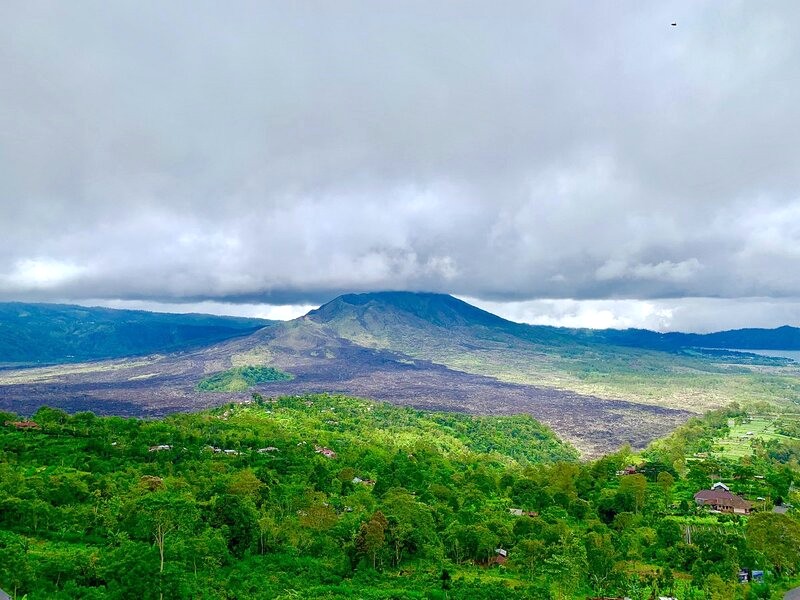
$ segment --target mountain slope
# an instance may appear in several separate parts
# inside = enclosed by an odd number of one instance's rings
[[[545,354],[555,347],[575,344],[567,335],[552,327],[534,331],[530,326],[508,321],[448,295],[404,292],[388,292],[344,295],[305,316],[301,319],[330,330],[333,335],[367,347],[392,350],[478,374],[496,376],[496,370],[473,370],[465,368],[460,359],[477,351],[486,351],[498,354],[515,348],[523,348],[527,351],[539,351],[540,357],[546,360]]]
[[[797,363],[785,359],[730,352],[711,352],[695,349],[721,346],[734,340],[739,348],[791,340],[792,328],[699,335],[693,334],[668,334],[639,330],[592,330],[535,326],[510,322],[446,295],[403,293],[369,293],[343,296],[308,314],[305,319],[359,345],[399,352],[447,366],[452,369],[522,384],[551,387],[590,395],[702,412],[734,401],[751,402],[764,399],[782,404],[800,402],[800,382]],[[750,340],[741,339],[751,333]]]
[[[25,364],[62,363],[141,355],[157,352],[167,352],[208,345],[230,338],[249,334],[271,322],[265,320],[192,314],[173,314],[49,304],[0,303],[0,364],[21,363]]]
[[[483,329],[483,335],[491,338],[488,332],[511,335],[530,343],[549,345],[613,345],[672,352],[690,348],[757,350],[763,349],[800,350],[800,328],[787,326],[772,329],[754,328],[723,331],[705,334],[674,332],[663,333],[644,329],[612,329],[598,330],[522,324],[510,321],[469,304],[452,296],[443,294],[406,292],[376,292],[340,296],[319,308],[308,313],[307,318],[346,331],[354,332],[361,328],[361,334],[381,339],[386,337],[385,328],[401,326],[422,329],[433,327],[449,329],[472,328],[471,335],[481,335],[474,330]]]

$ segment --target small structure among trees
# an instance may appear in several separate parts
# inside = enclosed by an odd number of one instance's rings
[[[528,511],[518,508],[509,508],[509,513],[514,516],[525,516],[533,518],[538,516],[538,512],[534,511]]]
[[[27,421],[6,421],[4,424],[7,426],[13,427],[20,430],[37,430],[41,428],[35,421],[25,420]]]
[[[701,490],[694,495],[695,502],[701,506],[707,506],[713,510],[737,514],[750,514],[752,507],[751,503],[737,495],[732,493],[728,487],[723,483],[717,482],[708,490]]]
[[[149,447],[148,451],[151,452],[168,451],[172,449],[172,445],[163,444],[159,444],[161,445],[151,446]]]
[[[324,456],[328,458],[336,458],[336,452],[328,448],[316,445],[315,448],[315,452]]]
[[[495,555],[487,561],[487,566],[498,565],[504,565],[508,560],[508,551],[498,547],[495,551]]]

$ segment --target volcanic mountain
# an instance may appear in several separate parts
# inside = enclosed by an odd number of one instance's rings
[[[0,407],[28,414],[43,404],[107,414],[152,415],[204,408],[230,401],[246,401],[254,391],[266,396],[312,392],[345,393],[423,409],[498,415],[528,413],[552,427],[558,434],[573,443],[589,457],[627,443],[639,447],[666,433],[692,414],[736,400],[770,400],[780,404],[800,399],[797,365],[788,360],[720,350],[711,352],[714,342],[697,345],[697,336],[685,338],[643,331],[595,331],[533,326],[510,322],[453,297],[441,294],[394,292],[343,295],[293,321],[258,323],[264,326],[250,333],[240,327],[256,325],[244,322],[224,340],[201,347],[185,347],[165,353],[92,362],[0,371]],[[286,373],[292,377],[244,382],[239,376],[244,368]],[[220,373],[236,380],[238,387],[215,388],[199,384]]]

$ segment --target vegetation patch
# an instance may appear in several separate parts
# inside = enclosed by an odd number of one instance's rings
[[[197,386],[200,391],[207,392],[234,392],[243,391],[260,384],[275,381],[284,381],[293,379],[293,375],[272,367],[254,366],[242,366],[223,371],[202,379]]]

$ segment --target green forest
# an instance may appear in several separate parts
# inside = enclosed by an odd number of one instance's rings
[[[292,375],[273,367],[255,366],[244,366],[229,369],[204,378],[197,384],[200,391],[215,392],[230,392],[243,391],[260,384],[272,381],[284,381],[292,379]]]
[[[576,451],[531,417],[483,417],[425,412],[328,394],[267,399],[255,393],[251,401],[202,412],[149,420],[107,417],[42,408],[28,420],[9,413],[0,414],[0,557],[0,587],[14,597],[33,599],[293,599],[297,598],[430,599],[555,599],[626,596],[638,600],[668,595],[683,599],[773,598],[792,585],[800,569],[800,523],[792,509],[800,448],[796,418],[791,415],[772,416],[771,437],[743,437],[734,454],[723,441],[758,417],[735,406],[697,418],[638,454],[627,448],[592,462],[581,462]],[[711,512],[695,505],[694,494],[720,480],[754,504],[750,516]],[[738,583],[742,572],[764,571],[763,581]]]

